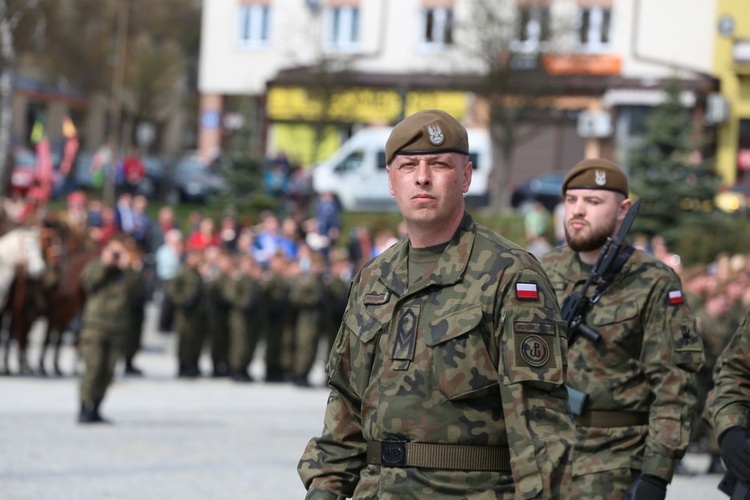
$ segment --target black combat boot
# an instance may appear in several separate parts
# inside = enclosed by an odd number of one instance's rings
[[[100,404],[96,402],[85,402],[81,404],[81,408],[78,420],[80,424],[81,423],[110,423],[100,416],[98,409]]]
[[[230,375],[234,376],[234,373],[230,373],[228,366],[224,363],[216,363],[213,368],[212,377],[218,378],[230,376]]]
[[[711,454],[711,460],[708,468],[706,472],[708,474],[724,474],[727,470],[723,463],[721,458],[719,454]]]
[[[266,374],[265,381],[271,383],[278,383],[285,382],[286,380],[284,371],[280,369],[271,368],[266,370]]]
[[[246,372],[248,371],[233,371],[231,374],[231,378],[233,381],[240,382],[253,382],[253,378]]]
[[[125,369],[125,375],[132,376],[142,376],[143,372],[132,363],[132,360],[130,360],[126,362]]]
[[[298,387],[301,387],[306,388],[311,387],[311,385],[306,375],[295,375],[293,378],[293,384]]]

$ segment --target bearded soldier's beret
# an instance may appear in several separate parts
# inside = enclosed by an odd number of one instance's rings
[[[445,152],[469,153],[468,136],[466,129],[459,121],[444,111],[432,109],[418,112],[406,118],[394,127],[386,143],[386,163],[390,164],[396,155],[407,155],[430,154]]]
[[[562,186],[562,194],[564,195],[568,189],[586,189],[609,190],[619,192],[623,194],[627,197],[629,194],[627,177],[623,171],[613,162],[609,160],[601,158],[584,159],[577,164],[569,171],[564,180]]]

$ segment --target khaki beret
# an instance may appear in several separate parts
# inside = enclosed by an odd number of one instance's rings
[[[418,112],[406,118],[394,127],[386,143],[386,163],[390,164],[396,155],[406,155],[429,154],[445,152],[469,153],[468,136],[466,129],[459,121],[444,111],[432,109]]]
[[[593,158],[584,160],[575,165],[568,173],[565,178],[562,185],[562,193],[565,194],[568,189],[586,189],[609,190],[619,192],[629,197],[628,180],[624,172],[612,161],[600,158]]]

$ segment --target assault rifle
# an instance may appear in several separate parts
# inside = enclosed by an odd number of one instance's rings
[[[731,500],[746,500],[750,499],[750,484],[739,479],[728,471],[723,477],[718,487],[718,489],[729,496]]]
[[[614,237],[609,237],[602,248],[594,265],[582,289],[565,298],[562,304],[561,312],[562,318],[567,324],[568,345],[571,345],[579,334],[595,343],[601,339],[601,335],[594,329],[585,324],[585,316],[590,308],[599,301],[617,270],[623,265],[629,254],[622,258],[618,259],[621,255],[621,250],[625,243],[625,239],[637,215],[642,200],[639,199],[631,206],[622,222],[620,229]],[[587,296],[589,287],[595,282],[599,283],[592,297]]]

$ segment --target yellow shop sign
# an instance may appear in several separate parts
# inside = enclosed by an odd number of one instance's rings
[[[269,119],[273,121],[284,121],[368,123],[376,123],[389,124],[394,122],[400,117],[402,106],[402,95],[397,89],[364,88],[328,89],[321,89],[298,87],[272,87],[267,94],[267,111]],[[405,114],[409,115],[423,109],[438,108],[460,118],[465,114],[467,106],[467,96],[466,92],[450,91],[432,91],[418,90],[408,92],[406,96],[406,107]]]

